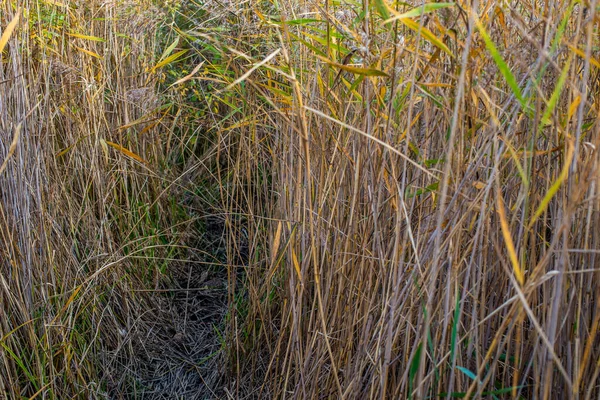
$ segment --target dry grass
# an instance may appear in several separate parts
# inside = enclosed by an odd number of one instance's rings
[[[224,107],[217,131],[224,146],[234,140],[236,150],[226,153],[234,172],[223,189],[230,216],[245,215],[228,223],[248,230],[250,255],[241,288],[230,285],[231,296],[245,296],[249,301],[230,318],[231,368],[238,378],[230,388],[236,397],[311,398],[452,398],[456,397],[523,398],[597,398],[600,371],[597,330],[600,319],[598,269],[598,145],[598,13],[595,2],[460,2],[437,9],[379,0],[357,2],[340,0],[329,2],[261,2],[227,3],[211,9],[216,26],[228,26],[217,34],[200,25],[185,33],[220,49],[221,59],[207,58],[202,79],[218,80],[222,90],[211,94]]]
[[[136,398],[152,390],[158,399],[165,382],[181,376],[189,380],[198,379],[168,368],[175,357],[180,367],[183,360],[205,357],[220,345],[214,340],[195,340],[214,333],[210,325],[198,329],[198,322],[189,322],[195,312],[173,313],[172,308],[199,297],[195,294],[177,302],[176,296],[153,295],[148,289],[178,288],[173,279],[201,261],[193,246],[199,242],[194,233],[197,218],[187,214],[182,199],[184,185],[179,166],[168,164],[170,158],[176,158],[182,147],[172,132],[157,89],[157,47],[163,45],[157,34],[164,21],[163,12],[148,1],[110,2],[88,1],[7,1],[0,6],[0,25],[9,40],[0,56],[0,156],[5,166],[0,176],[0,398],[17,399],[34,397],[48,399],[89,398]],[[212,308],[203,307],[204,317],[223,307],[222,301],[215,301]],[[186,387],[182,384],[165,393],[183,393]],[[9,21],[17,21],[12,34],[6,33]],[[196,275],[188,284],[207,285]],[[214,288],[209,288],[207,296],[215,297]],[[211,277],[205,267],[204,282]]]
[[[481,1],[428,5],[381,0],[198,2],[160,4],[162,12],[144,1],[72,3],[66,13],[49,1],[26,3],[26,14],[2,55],[0,70],[0,132],[2,157],[10,157],[0,177],[2,251],[0,307],[7,317],[0,319],[0,391],[9,397],[228,398],[598,398],[600,304],[598,167],[599,11],[597,1]],[[0,26],[5,27],[19,11],[5,1]],[[222,334],[223,302],[229,305]]]

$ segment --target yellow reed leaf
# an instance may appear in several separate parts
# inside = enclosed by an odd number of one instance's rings
[[[133,159],[142,163],[147,164],[147,162],[138,155],[134,153],[126,148],[116,143],[108,141],[105,141],[107,145],[108,145],[119,151],[125,155]]]
[[[20,11],[19,9],[11,21],[4,30],[1,37],[0,38],[0,53],[3,51],[10,38],[16,27],[20,18]]]
[[[515,276],[517,280],[521,286],[525,284],[525,279],[523,271],[520,265],[513,241],[511,235],[504,207],[504,204],[501,193],[498,193],[497,198],[497,210],[500,220],[501,226],[501,230],[513,269]]]

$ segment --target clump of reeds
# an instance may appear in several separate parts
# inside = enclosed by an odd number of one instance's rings
[[[597,259],[600,246],[598,188],[598,10],[596,1],[455,2],[329,1],[165,2],[160,13],[150,2],[44,2],[2,3],[0,51],[0,250],[0,391],[9,397],[146,396],[142,376],[160,352],[143,346],[192,347],[190,336],[177,331],[171,339],[167,324],[182,321],[148,290],[162,288],[167,275],[188,257],[198,217],[190,217],[180,204],[210,217],[204,229],[215,234],[215,244],[201,250],[209,260],[193,260],[226,269],[229,311],[223,336],[214,318],[212,328],[227,357],[227,371],[197,389],[215,396],[273,398],[594,398],[598,396],[600,304]],[[176,384],[200,381],[171,359],[158,367]],[[187,322],[190,281],[204,282],[188,271],[183,324]],[[219,378],[225,385],[222,393],[209,391]],[[199,370],[205,356],[189,365]],[[210,340],[203,330],[197,340]]]
[[[143,289],[159,287],[164,280],[167,260],[180,257],[180,238],[189,225],[186,214],[177,215],[179,208],[177,177],[166,163],[170,138],[165,121],[166,109],[159,104],[155,79],[160,70],[156,44],[163,45],[152,33],[161,26],[163,14],[150,2],[49,1],[3,2],[0,6],[0,135],[0,321],[0,398],[101,398],[133,395],[139,389],[131,373],[141,361],[139,343],[150,313],[154,314],[153,323],[159,323],[157,305]]]
[[[323,2],[276,2],[210,3],[208,22],[185,31],[188,40],[200,42],[205,65],[198,79],[213,86],[206,92],[214,110],[220,162],[229,165],[221,195],[228,212],[228,223],[249,235],[248,265],[230,268],[230,357],[236,395],[281,398],[594,398],[598,395],[599,353],[597,330],[600,319],[598,256],[598,111],[597,3],[570,1],[471,2],[439,3],[344,0]],[[236,235],[232,229],[230,257],[236,254]]]

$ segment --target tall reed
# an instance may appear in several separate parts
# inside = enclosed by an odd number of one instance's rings
[[[160,128],[145,121],[159,115],[155,84],[147,70],[155,62],[153,38],[145,36],[160,24],[160,15],[150,2],[138,1],[125,4],[114,2],[28,1],[2,2],[0,14],[4,50],[0,54],[0,155],[3,165],[0,175],[0,343],[0,398],[105,398],[116,388],[126,388],[120,363],[129,363],[132,358],[131,336],[141,316],[155,306],[139,288],[156,286],[162,278],[160,268],[170,246],[177,241],[169,227],[173,224],[166,188],[173,183],[159,167],[165,156],[166,135],[159,135]]]
[[[235,279],[240,268],[231,267],[230,294],[236,312],[230,316],[231,370],[238,378],[231,383],[236,395],[281,398],[429,398],[433,397],[592,398],[598,395],[598,322],[598,210],[598,47],[596,3],[546,1],[436,3],[344,0],[324,2],[295,1],[226,3],[211,8],[214,26],[229,26],[214,33],[201,24],[185,33],[220,51],[218,60],[207,58],[203,79],[220,82],[211,96],[223,107],[217,135],[233,170],[222,195],[230,216],[230,224],[248,232],[250,254],[241,279]]]

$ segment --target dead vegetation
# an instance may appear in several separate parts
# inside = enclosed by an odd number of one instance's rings
[[[395,2],[387,0],[166,2],[158,7],[148,2],[61,3],[51,0],[27,3],[19,10],[11,1],[3,3],[0,25],[9,38],[0,63],[0,153],[4,161],[0,177],[1,260],[0,389],[7,397],[214,398],[598,398],[600,372],[598,326],[600,322],[598,160],[599,10],[596,1],[519,1]]]
[[[199,369],[216,362],[221,344],[214,333],[225,311],[226,287],[208,281],[225,273],[215,271],[195,246],[202,244],[196,232],[201,215],[191,216],[181,197],[186,191],[179,167],[165,164],[180,153],[179,138],[167,134],[168,109],[162,103],[152,68],[158,61],[159,38],[147,34],[158,31],[164,22],[162,10],[149,2],[108,2],[8,1],[0,5],[0,25],[2,29],[0,75],[0,145],[3,165],[0,177],[0,310],[0,398],[173,398],[173,393],[201,395],[198,372],[193,377],[188,363]],[[211,287],[180,299],[178,273],[197,273],[201,264],[203,272],[188,282],[195,288]],[[217,367],[204,379],[220,378]],[[200,310],[194,308],[201,299],[205,303]]]
[[[239,157],[227,196],[233,213],[240,203],[248,216],[251,260],[245,272],[249,305],[231,325],[232,336],[241,342],[234,367],[243,381],[238,390],[259,387],[258,397],[289,398],[595,398],[598,394],[598,242],[598,123],[597,5],[586,1],[410,3],[375,0],[363,2],[247,2],[230,8],[224,19],[241,29],[216,36],[233,77],[209,69],[204,76],[221,78],[230,90],[216,94],[237,113],[221,123],[239,132]],[[186,33],[209,40],[200,28]]]

